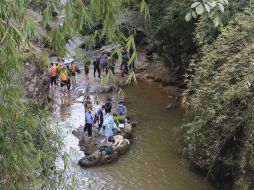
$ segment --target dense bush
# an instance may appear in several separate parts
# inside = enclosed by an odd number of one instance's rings
[[[216,168],[220,168],[222,172],[226,173],[222,168],[229,168],[227,175],[234,177],[238,188],[235,189],[251,189],[253,186],[254,156],[253,152],[254,142],[253,138],[254,128],[253,118],[254,110],[254,79],[253,75],[254,69],[254,38],[253,34],[254,28],[254,18],[253,7],[248,7],[241,13],[235,14],[229,22],[227,27],[221,30],[220,34],[212,44],[206,44],[201,47],[199,52],[192,60],[191,66],[190,70],[192,74],[186,75],[188,89],[185,93],[187,100],[187,108],[185,120],[183,126],[179,129],[180,139],[185,155],[201,168],[206,169],[214,178],[218,177],[216,172]]]

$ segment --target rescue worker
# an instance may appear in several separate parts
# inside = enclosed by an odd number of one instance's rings
[[[57,67],[53,65],[55,64],[51,63],[51,67],[50,71],[51,75],[50,80],[51,86],[55,85],[56,86],[57,85],[56,81],[57,75]]]
[[[60,58],[57,58],[57,60],[56,65],[58,74],[60,74],[61,70],[63,66],[61,61]]]
[[[74,61],[73,62],[72,60],[70,69],[71,71],[71,77],[72,75],[71,80],[73,81],[71,81],[73,85],[75,84],[76,86],[76,77],[75,77],[78,70],[78,68]]]
[[[63,89],[65,85],[67,88],[68,81],[70,77],[69,75],[68,77],[68,73],[66,68],[63,68],[60,74],[61,83],[60,81],[62,93],[64,94],[67,92],[65,91],[67,90]]]

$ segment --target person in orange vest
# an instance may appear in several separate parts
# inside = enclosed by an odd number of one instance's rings
[[[71,76],[72,84],[76,84],[76,78],[75,77],[78,70],[78,68],[74,61],[72,61],[70,67],[72,78]]]
[[[51,86],[55,85],[56,86],[57,85],[56,81],[57,75],[57,67],[53,65],[55,64],[51,63],[50,73],[51,75],[50,80]]]
[[[61,88],[64,88],[62,87],[67,86],[68,88],[68,81],[70,80],[70,76],[69,76],[67,71],[66,68],[63,68],[60,74],[61,84]],[[63,93],[64,95],[66,91],[64,89]]]
[[[56,65],[58,74],[60,74],[60,72],[62,68],[62,63],[60,59],[61,58],[57,58],[57,60]]]

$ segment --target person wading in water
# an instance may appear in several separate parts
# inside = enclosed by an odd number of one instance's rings
[[[52,88],[54,84],[56,86],[57,85],[56,81],[57,75],[57,67],[53,65],[55,64],[51,63],[51,67],[50,72],[51,74],[50,81]]]
[[[70,68],[72,77],[71,76],[72,84],[72,85],[76,85],[76,74],[78,70],[78,68],[74,61],[72,61],[71,64]]]
[[[62,63],[60,59],[61,58],[57,58],[56,64],[58,76],[59,76],[60,73],[62,69],[63,68]]]
[[[71,74],[71,70],[69,66],[67,66],[67,73],[69,77],[67,81],[67,90],[70,90],[71,86],[71,77],[72,79]]]
[[[70,78],[70,76],[69,76],[66,68],[63,68],[60,74],[61,83],[60,81],[61,86],[61,90],[64,95],[66,94],[66,89],[64,89],[66,85],[67,88],[68,81]]]

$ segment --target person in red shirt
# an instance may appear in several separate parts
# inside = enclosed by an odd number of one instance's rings
[[[57,67],[53,65],[55,64],[51,63],[50,73],[51,75],[50,80],[51,86],[55,85],[56,86],[57,85],[56,81],[57,75]]]

